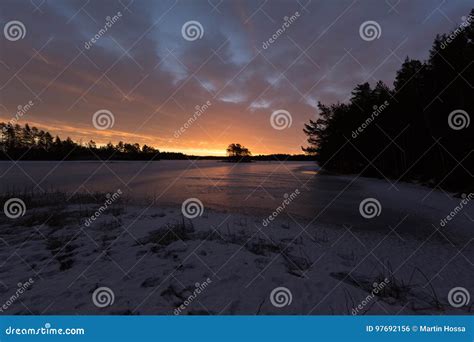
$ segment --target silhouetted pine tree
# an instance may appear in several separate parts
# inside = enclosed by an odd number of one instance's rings
[[[368,83],[355,86],[349,104],[338,103],[329,106],[319,103],[320,118],[305,125],[304,131],[308,136],[308,147],[302,149],[307,153],[315,155],[317,160],[326,170],[347,173],[360,173],[365,176],[386,177],[403,180],[416,180],[446,188],[474,191],[474,123],[467,126],[467,122],[474,118],[474,9],[470,14],[470,24],[446,35],[438,35],[435,39],[427,61],[423,62],[407,58],[395,76],[393,90],[379,82],[373,90]],[[464,110],[468,115],[462,125],[464,129],[455,130],[448,123],[448,117],[454,110]]]

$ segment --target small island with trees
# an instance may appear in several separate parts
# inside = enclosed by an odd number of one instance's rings
[[[251,157],[252,155],[249,149],[245,147],[238,143],[231,143],[226,150],[228,158],[227,157],[226,161],[231,162],[251,162]]]

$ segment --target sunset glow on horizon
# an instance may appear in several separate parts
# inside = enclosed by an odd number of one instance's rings
[[[141,146],[146,145],[156,148],[163,152],[180,152],[187,155],[202,156],[225,156],[228,145],[235,142],[244,140],[228,141],[214,141],[211,146],[207,141],[192,141],[190,146],[183,144],[173,144],[174,140],[178,140],[171,137],[168,140],[145,135],[111,129],[102,131],[85,126],[81,127],[74,127],[57,122],[52,124],[30,121],[26,119],[18,122],[19,125],[27,124],[31,127],[50,132],[54,137],[59,136],[63,141],[68,137],[77,142],[80,142],[85,145],[91,140],[95,142],[97,146],[104,146],[110,142],[115,145],[120,141],[128,143],[137,143]],[[249,148],[253,155],[263,155],[274,154],[269,149],[261,146],[244,145]],[[11,119],[4,117],[0,117],[0,122],[7,122]],[[301,154],[304,152],[296,150],[293,154]]]

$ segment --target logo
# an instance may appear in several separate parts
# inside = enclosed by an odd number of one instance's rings
[[[114,292],[109,288],[107,287],[99,287],[93,292],[92,296],[92,300],[95,306],[102,308],[113,305],[115,298]]]
[[[15,20],[8,22],[4,27],[4,35],[6,39],[13,42],[22,39],[26,36],[26,28],[24,24],[22,22],[17,20]]]
[[[276,308],[281,308],[285,306],[289,306],[292,302],[292,294],[290,290],[288,288],[284,287],[277,287],[271,292],[270,296],[270,300],[273,306],[278,307]]]
[[[460,130],[466,128],[470,125],[470,117],[469,115],[466,111],[459,109],[451,112],[448,117],[448,124],[451,129],[456,130]]]
[[[382,208],[380,203],[377,199],[373,198],[366,198],[360,203],[359,207],[359,211],[362,216],[367,219],[371,219],[375,217],[380,215]]]
[[[366,21],[360,25],[359,30],[359,34],[362,39],[366,41],[372,41],[376,39],[379,39],[381,35],[381,30],[382,32],[380,25],[375,21]]]
[[[26,206],[24,202],[21,199],[17,198],[12,198],[8,200],[7,200],[4,205],[4,212],[5,214],[8,218],[15,219],[25,215],[26,210]]]
[[[451,306],[455,308],[459,308],[469,304],[470,302],[470,294],[468,290],[466,288],[462,287],[454,287],[449,291],[448,296],[448,301]]]
[[[204,31],[203,27],[200,22],[196,21],[189,21],[182,25],[181,33],[183,38],[188,41],[194,41],[203,37],[204,33]]]
[[[113,127],[115,122],[115,119],[113,113],[108,110],[102,109],[93,114],[92,122],[94,127],[99,130],[105,130]]]
[[[280,109],[275,111],[271,114],[270,122],[272,127],[277,130],[283,130],[292,126],[292,118],[291,114],[287,111],[282,109]]]
[[[185,200],[182,205],[182,213],[186,218],[193,219],[199,216],[202,216],[204,209],[203,203],[198,199],[196,198],[190,198],[186,200]]]

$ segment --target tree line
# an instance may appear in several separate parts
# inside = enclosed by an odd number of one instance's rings
[[[308,146],[303,148],[306,153],[314,155],[321,166],[326,170],[341,173],[353,173],[371,177],[385,177],[397,180],[417,181],[428,185],[451,189],[474,191],[474,124],[469,124],[474,112],[474,9],[460,26],[448,34],[437,35],[426,61],[407,58],[397,72],[392,89],[380,81],[373,88],[367,83],[357,85],[352,92],[348,103],[325,104],[319,103],[319,118],[305,125],[304,131],[308,137]]]
[[[158,149],[145,145],[141,146],[137,143],[125,143],[121,141],[115,145],[110,142],[104,146],[99,146],[92,140],[85,144],[77,143],[68,137],[63,141],[59,136],[53,137],[49,132],[27,125],[21,126],[17,124],[5,123],[0,123],[0,159],[5,160],[105,160],[109,159],[116,160],[150,160],[159,159],[162,155]],[[175,154],[172,153],[168,155],[178,157],[181,154]]]
[[[28,124],[21,126],[17,124],[5,123],[0,123],[0,160],[120,160],[159,160],[163,159],[170,160],[229,160],[241,162],[252,160],[265,161],[306,160],[311,160],[312,157],[305,155],[292,155],[282,154],[253,156],[249,150],[240,144],[230,144],[226,151],[229,157],[219,156],[197,156],[189,155],[179,152],[164,152],[145,144],[141,146],[137,143],[127,143],[120,141],[115,145],[110,142],[100,147],[92,140],[86,143],[76,142],[69,137],[63,140],[58,136],[53,137],[50,133]]]

